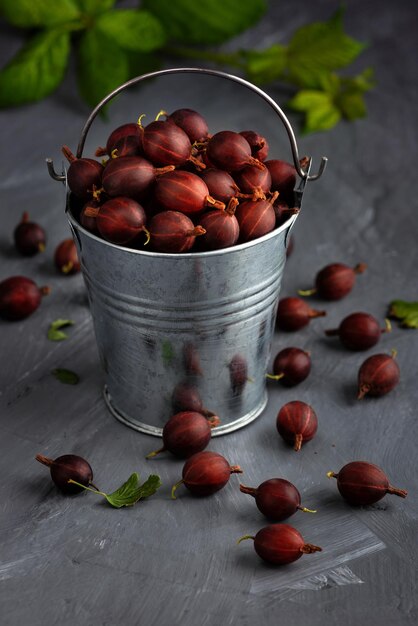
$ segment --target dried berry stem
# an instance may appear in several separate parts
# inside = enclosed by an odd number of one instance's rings
[[[268,201],[269,204],[273,205],[277,198],[278,198],[279,194],[278,190],[277,192],[276,190],[272,195]]]
[[[184,483],[184,480],[182,479],[173,485],[171,492],[171,497],[172,499],[176,499],[176,497],[175,493],[177,489],[180,485]]]
[[[188,160],[192,162],[198,169],[206,169],[206,165],[201,161],[192,155],[191,155]]]
[[[243,470],[237,465],[233,465],[235,466],[230,466],[230,472],[233,473],[243,473]]]
[[[158,177],[167,173],[175,170],[175,166],[173,165],[168,165],[168,166],[157,168],[154,171],[156,177]]]
[[[37,454],[35,458],[38,461],[48,467],[52,466],[54,462],[54,460],[45,456],[41,454]]]
[[[219,201],[212,197],[213,196],[208,195],[205,199],[206,203],[212,207],[216,209],[225,210],[225,203]]]
[[[391,332],[392,330],[392,326],[390,320],[387,318],[385,318],[385,328],[382,328],[381,331],[382,333]]]
[[[99,212],[100,207],[95,207],[89,206],[85,209],[84,214],[87,217],[91,217],[96,218]]]
[[[301,552],[305,554],[310,554],[318,551],[322,551],[322,548],[318,546],[312,545],[314,544],[306,543],[308,544],[304,544],[300,549]]]
[[[156,456],[160,453],[165,451],[167,449],[163,446],[161,448],[151,452],[145,456],[146,459],[150,459],[155,457]]]
[[[295,440],[294,449],[295,451],[299,451],[300,450],[302,446],[303,438],[302,434],[299,433],[295,435]]]
[[[243,493],[256,497],[257,493],[257,489],[255,488],[248,487],[244,485],[240,484],[239,487],[240,491]]]
[[[209,424],[211,429],[212,429],[220,425],[221,421],[219,417],[215,415],[211,415],[207,420]]]
[[[239,204],[239,202],[237,198],[236,197],[232,197],[229,201],[227,206],[225,210],[231,216],[235,214],[236,209]]]
[[[326,316],[326,311],[320,310],[311,309],[308,314],[310,318],[315,318],[317,317]]]
[[[356,274],[360,274],[364,272],[367,268],[367,264],[363,263],[358,263],[353,269],[353,270]]]
[[[257,168],[258,169],[263,170],[267,167],[261,161],[251,156],[248,161],[248,165],[251,165]]]
[[[364,385],[361,385],[358,391],[357,399],[360,400],[364,398],[370,390],[370,385],[366,384],[362,384]]]
[[[198,236],[203,235],[207,232],[206,231],[202,226],[198,225],[199,226],[195,226],[194,229],[191,230],[186,233],[187,236]]]
[[[64,145],[61,150],[66,159],[71,163],[77,159],[68,146]]]
[[[405,490],[393,487],[392,485],[389,485],[387,489],[387,493],[401,497],[405,498],[406,497],[408,492]]]
[[[44,286],[40,288],[40,292],[42,296],[45,296],[50,294],[51,290],[52,289],[48,286]]]

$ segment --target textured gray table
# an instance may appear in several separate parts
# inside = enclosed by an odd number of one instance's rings
[[[81,275],[62,279],[54,270],[51,257],[56,244],[70,233],[63,212],[63,190],[46,176],[45,156],[59,157],[59,147],[65,142],[74,148],[88,111],[76,100],[72,74],[54,96],[37,105],[1,113],[1,193],[0,278],[24,273],[53,290],[36,314],[21,323],[0,323],[1,369],[0,610],[2,626],[32,624],[137,625],[291,624],[413,624],[418,620],[416,595],[417,521],[417,332],[395,328],[372,352],[397,348],[402,377],[399,387],[384,399],[355,401],[356,372],[365,355],[345,352],[335,341],[324,340],[323,329],[335,326],[349,311],[366,310],[382,319],[392,298],[417,299],[417,224],[415,195],[411,191],[417,159],[417,107],[416,2],[396,3],[358,0],[348,3],[346,22],[349,33],[370,43],[360,65],[374,65],[379,86],[368,98],[368,119],[338,126],[334,131],[303,138],[300,150],[317,158],[324,153],[331,159],[325,177],[308,187],[303,211],[295,228],[296,248],[286,268],[281,295],[289,295],[310,284],[317,269],[330,262],[367,262],[369,267],[347,299],[325,306],[329,314],[298,334],[275,336],[273,352],[286,345],[298,345],[312,350],[313,370],[308,380],[292,391],[270,385],[268,406],[262,417],[245,429],[213,441],[210,447],[244,468],[245,484],[255,485],[272,476],[285,476],[300,488],[305,506],[318,508],[317,516],[298,514],[291,521],[312,543],[320,543],[325,551],[278,570],[258,560],[249,542],[236,546],[236,538],[259,529],[266,523],[249,498],[239,493],[236,476],[219,494],[204,500],[193,499],[183,490],[175,502],[170,500],[170,486],[178,479],[183,462],[164,457],[147,464],[142,458],[157,442],[120,424],[106,410],[101,393],[102,379]],[[132,471],[160,473],[164,484],[157,496],[129,510],[113,510],[88,493],[72,499],[59,494],[34,456],[38,451],[53,457],[72,451],[89,458],[101,487],[115,489]],[[354,509],[343,503],[325,473],[355,459],[366,459],[384,467],[393,484],[410,490],[407,500],[388,497],[372,508]],[[181,94],[166,94],[161,87],[150,87],[147,97],[155,100],[155,108],[188,106],[190,97],[215,122],[239,128],[256,124],[244,101],[238,113],[227,112],[235,96],[227,87],[215,98],[194,94],[192,79]],[[237,45],[268,44],[287,35],[304,22],[329,15],[330,2],[299,3],[297,12],[290,1],[279,2],[256,29],[238,40]],[[275,431],[275,415],[282,404],[297,398],[311,403],[320,418],[318,437],[296,454],[282,444]],[[46,252],[34,259],[21,259],[11,245],[11,232],[24,209],[47,228],[49,240]],[[67,341],[53,344],[45,338],[49,323],[60,316],[76,321]],[[67,367],[78,372],[82,381],[75,387],[62,385],[49,374],[54,367]],[[140,107],[135,94],[116,110],[110,124],[115,125]],[[1,48],[6,56],[19,46],[19,34],[3,28]],[[279,134],[274,148],[289,159],[286,138]],[[99,121],[91,145],[107,132]],[[273,87],[269,92],[281,103],[287,95]]]

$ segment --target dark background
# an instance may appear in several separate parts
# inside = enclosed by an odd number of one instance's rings
[[[275,334],[273,354],[286,345],[302,346],[312,351],[313,371],[300,387],[290,390],[269,384],[269,404],[263,415],[249,427],[213,441],[210,447],[244,468],[245,483],[254,486],[273,476],[283,476],[298,485],[305,506],[319,509],[316,517],[298,513],[290,520],[310,542],[322,545],[323,551],[280,570],[261,563],[248,542],[236,546],[238,537],[255,532],[266,523],[250,499],[238,492],[236,476],[224,490],[205,500],[192,499],[184,489],[176,502],[169,501],[170,486],[180,477],[182,462],[165,457],[147,465],[142,457],[155,447],[156,440],[127,429],[107,413],[101,393],[102,380],[82,277],[59,277],[52,264],[53,249],[69,232],[64,212],[64,189],[47,176],[44,158],[51,155],[59,166],[61,144],[68,143],[74,150],[88,110],[78,99],[72,70],[56,93],[42,103],[0,112],[1,205],[0,280],[21,273],[51,287],[51,294],[34,315],[21,323],[0,322],[1,389],[0,590],[2,624],[147,624],[152,625],[277,624],[402,624],[416,623],[417,494],[417,331],[395,328],[368,354],[346,353],[336,341],[324,339],[323,329],[336,326],[349,312],[364,310],[383,320],[391,299],[417,300],[417,205],[413,189],[417,157],[417,103],[416,2],[347,2],[345,31],[370,45],[349,72],[374,66],[377,88],[367,96],[368,118],[351,123],[341,123],[333,131],[301,137],[297,117],[291,116],[302,152],[314,156],[314,171],[322,154],[330,158],[325,177],[307,187],[303,210],[294,230],[296,244],[285,270],[281,295],[292,295],[311,285],[315,272],[329,262],[368,263],[368,269],[345,300],[323,306],[329,314],[294,335]],[[113,490],[134,471],[160,473],[164,485],[155,497],[129,510],[113,510],[89,493],[72,499],[58,494],[45,469],[33,460],[37,452],[53,457],[70,451],[89,458],[100,486]],[[410,491],[406,500],[388,496],[372,508],[352,509],[339,498],[336,487],[325,475],[352,460],[368,460],[384,468],[392,484]],[[269,12],[258,25],[229,44],[227,48],[265,46],[277,41],[287,41],[296,28],[315,19],[327,19],[337,6],[334,2],[271,2]],[[367,355],[396,349],[401,370],[400,385],[385,398],[355,401],[357,369]],[[320,425],[317,437],[297,455],[279,440],[273,423],[280,406],[296,398],[314,406]],[[11,232],[25,209],[47,229],[49,239],[46,253],[32,259],[21,259],[12,247]],[[192,77],[185,90],[204,113],[209,107],[213,127],[222,123],[222,113],[236,105],[236,94],[222,86],[218,102],[203,92],[196,94]],[[45,338],[50,322],[60,317],[75,320],[67,341],[53,344]],[[147,88],[147,103],[174,108],[181,94],[168,95],[160,84]],[[1,58],[9,58],[21,43],[21,34],[2,25]],[[78,387],[63,386],[49,374],[56,367],[68,367],[81,375]],[[119,122],[120,109],[108,123],[99,120],[92,143]],[[243,101],[236,125],[257,123]],[[270,85],[266,91],[283,105],[290,92]],[[138,109],[137,93],[126,96],[127,112]],[[288,151],[285,136],[276,143]],[[290,159],[290,152],[274,156]]]

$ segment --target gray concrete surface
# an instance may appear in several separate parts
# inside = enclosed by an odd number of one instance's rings
[[[179,479],[183,462],[166,456],[146,463],[144,455],[156,447],[156,440],[128,429],[108,414],[101,394],[102,379],[82,277],[59,277],[52,264],[53,249],[70,232],[64,214],[64,190],[47,176],[44,158],[51,155],[60,164],[60,146],[67,142],[74,150],[88,109],[77,101],[72,71],[54,96],[36,105],[1,112],[1,179],[0,280],[21,273],[51,286],[51,294],[32,317],[17,323],[0,322],[0,472],[0,622],[3,626],[50,625],[131,626],[196,626],[272,624],[404,625],[417,623],[416,565],[417,555],[417,363],[418,331],[393,328],[369,354],[397,349],[402,381],[389,396],[357,402],[355,396],[357,369],[367,354],[345,352],[336,341],[325,339],[323,332],[351,312],[365,309],[383,321],[391,298],[417,300],[417,208],[414,171],[418,156],[416,112],[418,108],[415,1],[396,3],[358,0],[347,3],[345,24],[349,33],[370,44],[355,67],[374,66],[378,85],[368,97],[368,119],[341,124],[333,131],[300,138],[301,153],[311,154],[317,163],[323,153],[330,158],[326,175],[307,189],[303,210],[295,228],[296,247],[286,266],[281,295],[292,295],[311,284],[316,271],[329,262],[368,263],[368,269],[345,300],[323,304],[328,314],[292,336],[276,333],[272,351],[292,344],[312,350],[313,368],[310,377],[296,389],[269,385],[269,404],[262,417],[246,428],[211,442],[210,447],[244,469],[243,482],[254,486],[275,475],[295,482],[307,507],[319,509],[315,517],[299,513],[289,520],[310,542],[322,545],[323,551],[284,568],[269,567],[258,559],[249,541],[237,546],[236,539],[267,524],[250,499],[239,492],[237,476],[219,493],[208,499],[195,499],[180,489],[177,501],[170,501],[170,486]],[[243,98],[235,108],[237,95],[229,85],[221,85],[214,97],[188,79],[179,90],[167,90],[160,82],[128,95],[117,104],[108,123],[97,121],[87,148],[102,142],[108,128],[147,108],[198,106],[215,126],[262,128],[271,135],[276,157],[291,158],[284,133],[268,114],[254,118],[254,108]],[[152,471],[161,474],[163,485],[156,496],[128,510],[113,510],[90,493],[66,498],[55,489],[46,470],[33,459],[38,452],[52,457],[72,452],[90,459],[100,488],[113,490],[135,470],[145,477]],[[406,501],[389,496],[373,507],[354,509],[343,502],[326,474],[350,460],[373,461],[385,470],[392,483],[409,491]],[[238,45],[265,45],[283,39],[304,22],[327,17],[333,8],[328,1],[293,3],[284,0],[270,5],[269,13],[255,30],[239,38]],[[320,418],[318,436],[297,454],[283,444],[275,431],[275,417],[281,405],[296,398],[312,404]],[[24,209],[48,230],[48,245],[44,254],[31,259],[21,258],[12,246],[11,234]],[[59,317],[75,320],[67,341],[52,344],[45,336],[50,323]],[[56,366],[75,370],[80,376],[79,386],[62,385],[49,374]],[[2,26],[1,50],[7,57],[19,46],[19,34]],[[289,94],[273,85],[267,91],[281,103]]]

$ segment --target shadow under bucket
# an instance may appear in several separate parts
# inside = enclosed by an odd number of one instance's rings
[[[167,419],[187,403],[189,407],[218,415],[222,423],[212,431],[214,436],[230,432],[244,426],[260,415],[267,403],[266,378],[288,236],[298,215],[293,215],[288,221],[265,236],[247,243],[216,251],[168,254],[117,246],[95,236],[83,228],[78,221],[80,203],[68,193],[67,198],[67,214],[77,247],[88,294],[98,348],[105,379],[105,400],[113,415],[128,426],[145,433],[160,436]],[[300,168],[296,142],[289,123],[281,110],[268,95],[242,79],[215,71],[186,68],[159,72],[135,79],[115,90],[93,111],[84,128],[77,155],[81,157],[87,132],[101,107],[122,90],[146,78],[176,73],[201,73],[237,82],[260,95],[281,118],[290,139],[295,165],[301,177],[295,196],[295,206],[300,207],[304,186],[321,175],[326,161],[315,176]],[[57,176],[49,160],[50,173],[58,180],[66,180],[65,174]]]

